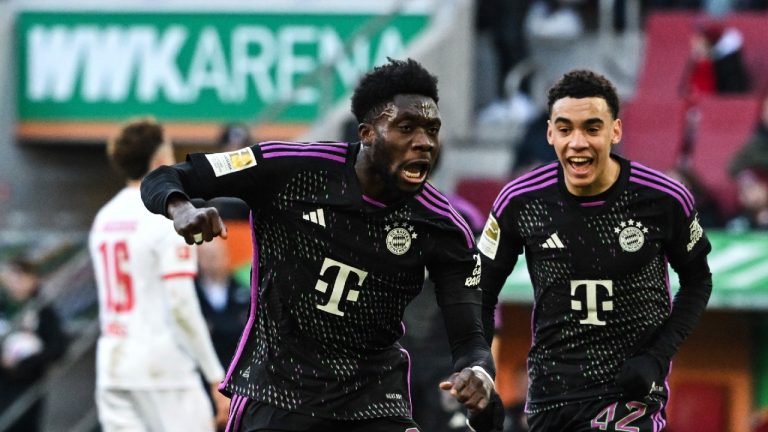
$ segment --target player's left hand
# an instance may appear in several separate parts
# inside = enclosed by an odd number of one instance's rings
[[[446,380],[439,384],[440,389],[448,391],[472,413],[478,412],[484,409],[488,405],[494,385],[492,378],[485,372],[477,369],[469,368],[465,368],[461,371],[453,374]]]
[[[616,382],[622,390],[624,396],[631,399],[640,400],[655,391],[657,386],[663,386],[667,372],[663,362],[650,353],[644,353],[627,359],[624,363],[621,370],[615,377]]]

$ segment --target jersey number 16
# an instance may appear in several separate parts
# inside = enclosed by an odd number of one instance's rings
[[[127,244],[124,240],[113,243],[102,242],[99,246],[99,251],[101,255],[104,272],[106,293],[106,302],[108,310],[118,313],[130,311],[133,307],[133,294],[132,279],[130,274],[124,270],[129,259],[129,254]]]

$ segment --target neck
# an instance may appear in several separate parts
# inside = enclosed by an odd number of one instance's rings
[[[126,187],[133,188],[139,188],[141,184],[141,180],[128,180],[126,183]]]

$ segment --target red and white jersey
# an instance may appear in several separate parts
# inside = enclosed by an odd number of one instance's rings
[[[97,213],[89,238],[89,248],[94,267],[98,289],[101,333],[97,350],[97,386],[103,388],[160,389],[193,387],[201,385],[195,361],[188,351],[184,349],[173,321],[168,290],[163,286],[167,280],[175,278],[193,278],[197,270],[196,250],[174,231],[173,222],[162,216],[150,213],[142,204],[139,188],[125,187]]]

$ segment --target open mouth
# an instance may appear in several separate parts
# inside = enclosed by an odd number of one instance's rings
[[[403,177],[407,182],[414,183],[421,183],[425,180],[430,168],[430,164],[425,161],[416,161],[405,164],[402,169]]]
[[[566,159],[568,163],[574,172],[578,174],[582,174],[586,173],[589,169],[593,162],[593,159],[589,157],[571,157]]]

